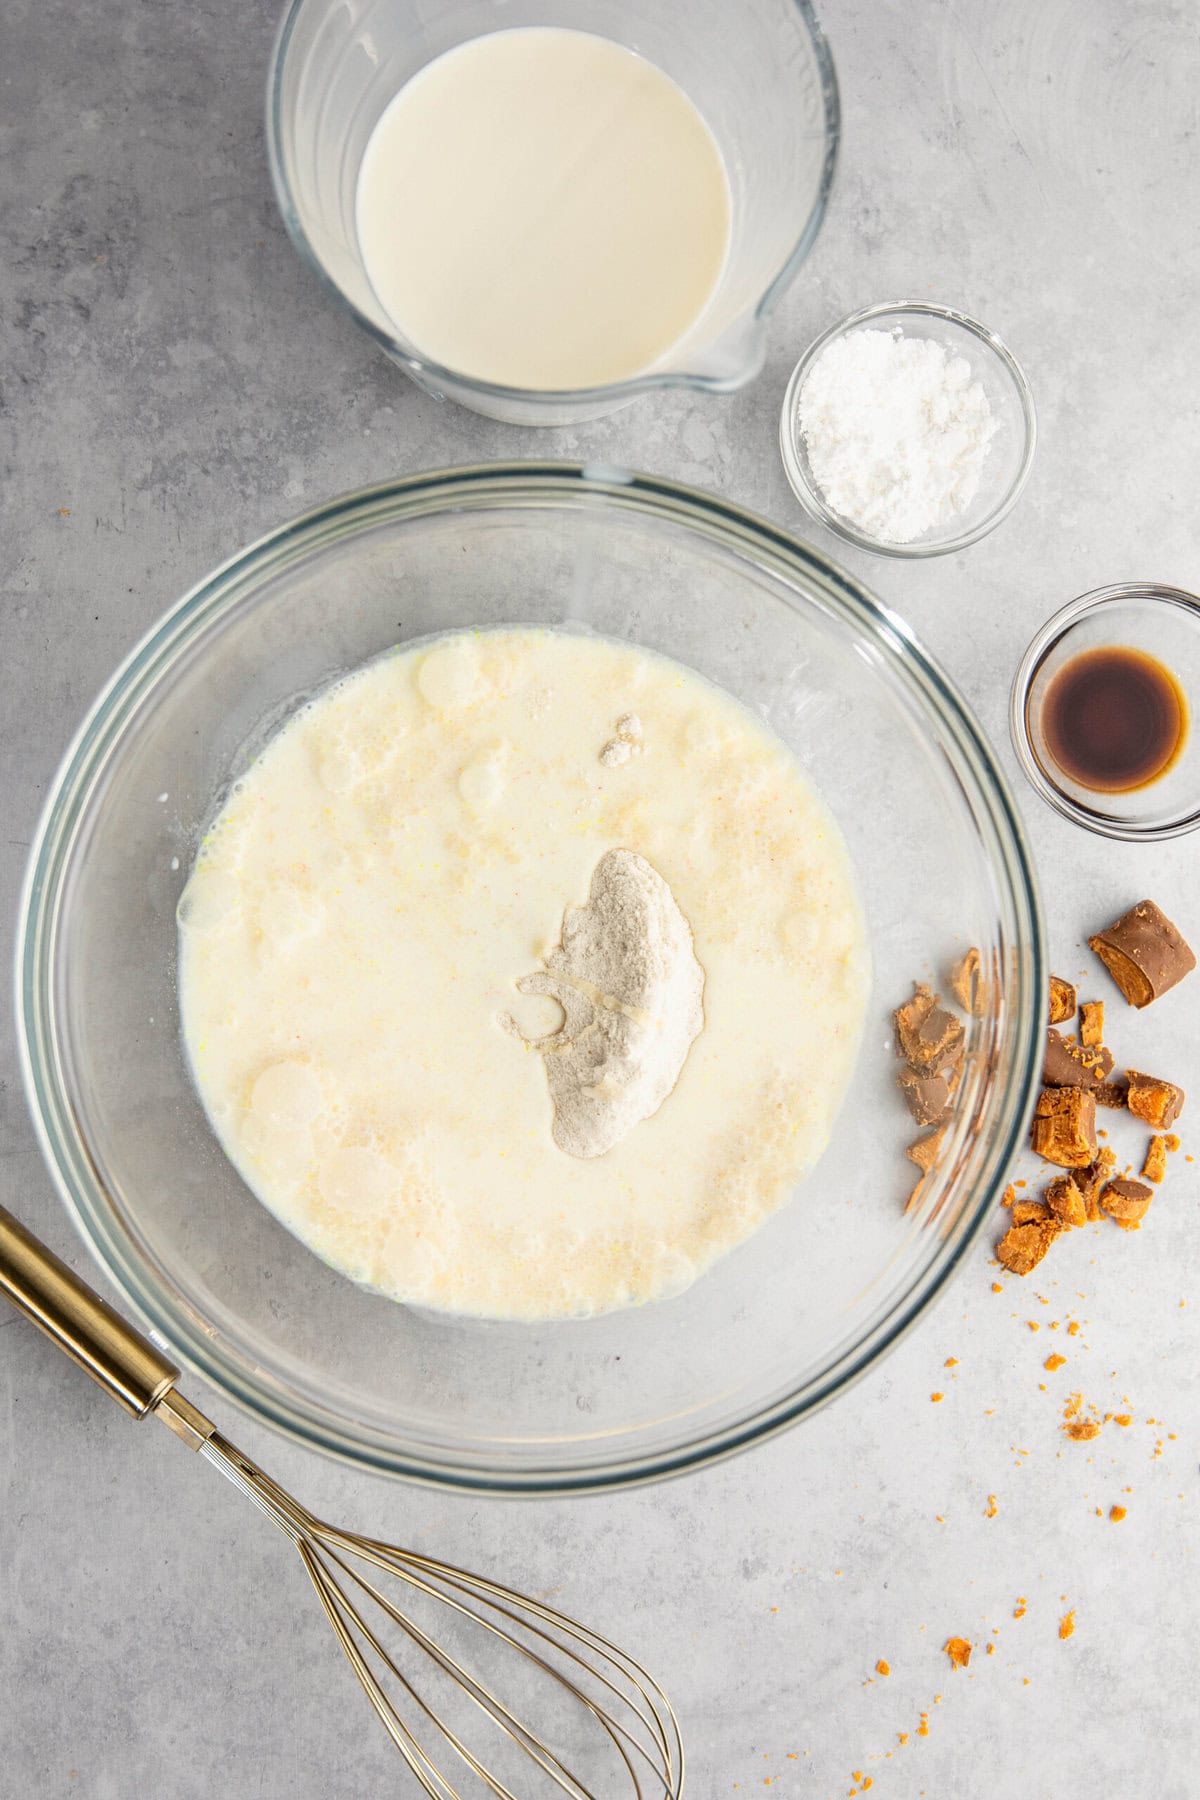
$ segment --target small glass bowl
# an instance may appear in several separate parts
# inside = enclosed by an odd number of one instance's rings
[[[1200,598],[1182,590],[1150,583],[1126,583],[1094,590],[1071,602],[1047,621],[1027,648],[1013,683],[1010,711],[1011,739],[1024,772],[1040,796],[1061,815],[1100,835],[1123,840],[1152,841],[1182,835],[1200,826],[1200,741],[1190,724],[1200,698]],[[1050,680],[1078,653],[1103,646],[1130,648],[1150,654],[1169,669],[1186,698],[1189,716],[1183,747],[1165,773],[1145,786],[1122,793],[1098,792],[1071,780],[1048,753],[1040,726],[1040,711]]]
[[[904,558],[922,558],[960,550],[984,537],[1012,510],[1029,477],[1036,443],[1036,416],[1031,390],[1019,364],[1002,340],[981,323],[949,307],[916,301],[884,302],[855,312],[819,336],[796,365],[785,393],[780,420],[780,446],[784,468],[794,493],[809,514],[845,540],[868,551]],[[829,507],[816,483],[797,418],[799,394],[811,367],[829,344],[864,326],[890,330],[898,327],[909,338],[931,339],[969,361],[973,378],[981,382],[999,427],[983,466],[979,489],[969,508],[941,533],[931,532],[911,542],[894,542],[868,535]]]

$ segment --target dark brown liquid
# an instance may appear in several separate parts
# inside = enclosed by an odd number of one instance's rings
[[[1061,771],[1077,784],[1096,791],[1115,793],[1142,788],[1162,776],[1176,760],[1186,740],[1188,725],[1187,702],[1174,676],[1163,664],[1145,652],[1121,646],[1105,646],[1082,652],[1063,665],[1051,679],[1041,704],[1039,722],[1046,749]]]

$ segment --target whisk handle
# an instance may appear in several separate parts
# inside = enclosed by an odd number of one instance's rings
[[[130,1413],[139,1418],[156,1409],[173,1388],[181,1372],[14,1217],[0,1205],[0,1292]]]

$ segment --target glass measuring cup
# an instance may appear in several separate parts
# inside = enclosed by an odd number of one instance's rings
[[[280,26],[269,71],[267,134],[272,177],[285,226],[301,255],[388,355],[425,391],[510,423],[560,425],[602,416],[655,389],[681,386],[727,393],[754,379],[764,360],[767,319],[815,240],[830,191],[839,135],[839,105],[832,60],[809,0],[740,0],[733,30],[727,0],[695,0],[682,19],[674,8],[631,4],[628,0],[510,0],[292,0]],[[442,367],[401,336],[372,291],[358,243],[354,201],[363,152],[380,115],[402,85],[427,62],[458,44],[489,31],[534,25],[570,27],[608,37],[646,57],[670,75],[699,108],[720,144],[731,186],[732,240],[719,286],[694,330],[653,370],[617,384],[566,391],[527,391],[483,382]]]

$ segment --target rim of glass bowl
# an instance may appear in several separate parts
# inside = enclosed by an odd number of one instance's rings
[[[1040,1069],[1046,986],[1040,903],[1022,825],[998,765],[962,700],[904,623],[823,555],[774,525],[724,500],[662,479],[591,464],[530,462],[453,469],[396,479],[334,499],[261,538],[196,585],[143,637],[94,702],[59,768],[36,833],[23,889],[17,947],[18,1039],[26,1092],[46,1163],[76,1225],[103,1269],[132,1307],[180,1359],[255,1418],[355,1466],[457,1490],[497,1493],[565,1494],[642,1484],[721,1459],[782,1430],[852,1384],[910,1329],[961,1262],[985,1223],[1028,1122]],[[1006,1085],[997,1095],[991,1155],[978,1172],[978,1189],[953,1232],[943,1235],[902,1299],[814,1377],[732,1422],[663,1448],[638,1451],[604,1463],[547,1459],[544,1466],[520,1468],[480,1457],[471,1467],[440,1446],[400,1446],[371,1423],[347,1420],[310,1389],[298,1398],[204,1322],[173,1276],[138,1244],[99,1180],[77,1131],[57,1052],[54,965],[63,872],[95,786],[141,702],[198,634],[245,594],[247,581],[383,520],[520,505],[601,506],[664,521],[718,544],[784,584],[802,582],[832,614],[869,636],[945,732],[975,783],[1015,983],[1014,1049]]]
[[[331,295],[393,360],[421,383],[447,384],[501,402],[554,407],[619,403],[659,389],[683,388],[720,394],[734,392],[758,375],[764,356],[763,328],[815,242],[830,199],[840,143],[841,113],[839,89],[831,51],[811,0],[790,0],[810,42],[818,69],[824,121],[824,152],[816,196],[792,248],[750,314],[751,351],[742,367],[732,374],[719,376],[684,370],[651,371],[619,383],[567,390],[526,390],[469,377],[415,351],[378,326],[345,293],[327,269],[307,236],[294,203],[284,159],[281,103],[283,70],[298,16],[307,0],[290,0],[277,31],[268,70],[266,136],[269,170],[277,204],[293,247]]]
[[[1179,607],[1193,615],[1200,626],[1200,596],[1170,585],[1148,582],[1112,584],[1088,592],[1067,604],[1047,620],[1027,647],[1014,677],[1010,700],[1010,735],[1020,766],[1037,794],[1062,816],[1092,832],[1120,841],[1161,841],[1186,834],[1200,826],[1200,807],[1190,807],[1164,820],[1140,822],[1104,811],[1099,801],[1095,809],[1075,800],[1053,781],[1036,755],[1030,735],[1027,711],[1032,688],[1047,657],[1087,615],[1135,601]]]
[[[987,536],[1011,511],[1025,488],[1032,467],[1037,439],[1036,411],[1031,388],[1018,361],[1001,338],[982,323],[957,309],[931,302],[904,300],[881,302],[856,311],[828,328],[813,342],[796,365],[788,384],[780,414],[780,447],[786,475],[797,499],[810,515],[846,541],[873,553],[903,558],[924,558],[959,551]],[[796,443],[795,413],[799,392],[808,371],[829,343],[852,330],[882,317],[917,314],[951,322],[975,336],[1000,360],[1012,379],[1020,404],[1025,430],[1025,442],[1021,463],[1013,482],[996,506],[970,530],[949,538],[904,544],[892,543],[861,532],[828,507],[807,476]]]

